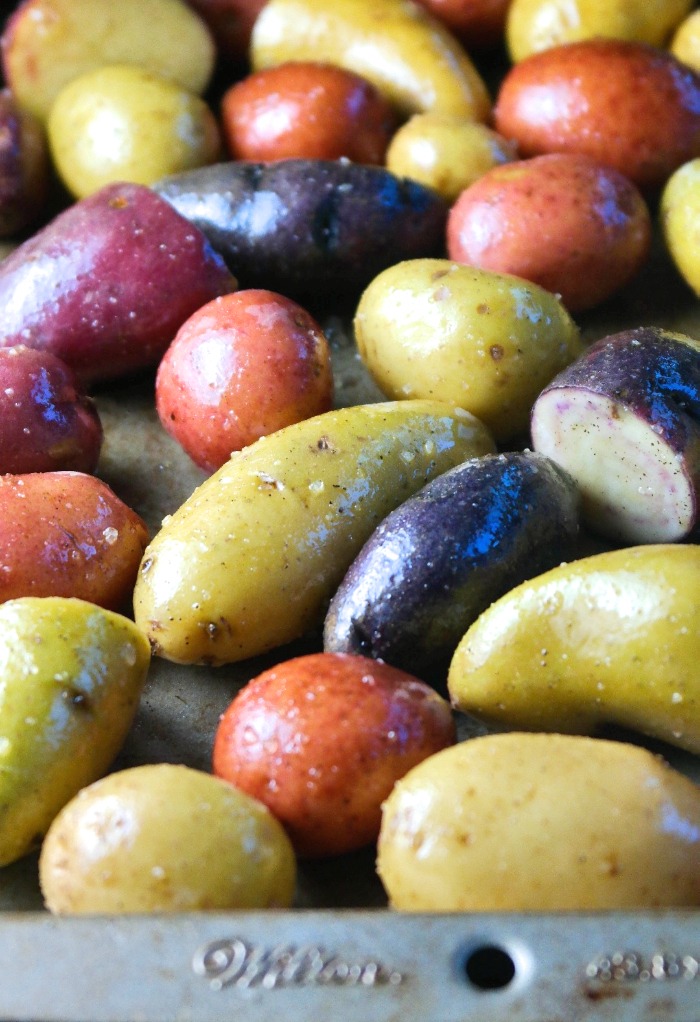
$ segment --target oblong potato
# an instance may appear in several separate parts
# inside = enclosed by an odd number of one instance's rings
[[[204,482],[165,524],[146,549],[134,593],[135,617],[158,655],[177,662],[218,664],[248,658],[294,639],[321,622],[328,601],[360,547],[385,515],[436,475],[471,456],[494,451],[493,440],[484,426],[466,411],[441,402],[417,401],[361,405],[325,413],[269,434],[238,453]]]
[[[485,720],[518,729],[589,733],[602,723],[618,724],[700,754],[700,545],[652,544],[597,554],[560,566],[516,587],[481,614],[459,642],[450,666],[447,684],[454,706]]]
[[[60,809],[85,785],[99,778],[109,767],[122,746],[135,714],[150,662],[149,643],[129,619],[82,600],[59,597],[25,597],[0,604],[0,866],[24,856],[37,845]]]
[[[486,86],[465,50],[443,23],[411,0],[335,0],[331,5],[324,0],[268,0],[256,20],[251,37],[250,56],[254,71],[292,60],[315,60],[339,65],[360,74],[375,85],[404,115],[427,110],[437,110],[483,121],[489,117],[491,102]]]
[[[577,326],[557,297],[539,286],[514,276],[499,274],[446,259],[407,259],[384,270],[365,289],[356,311],[354,325],[359,353],[380,389],[391,399],[414,398],[440,399],[461,405],[483,421],[499,441],[505,442],[527,431],[531,406],[541,389],[583,350]]]
[[[439,752],[412,769],[395,787],[384,805],[378,849],[378,871],[394,908],[413,911],[538,911],[628,909],[699,905],[700,787],[645,749],[621,742],[562,735],[512,732],[475,738]]]

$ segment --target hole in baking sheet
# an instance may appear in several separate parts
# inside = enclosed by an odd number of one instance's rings
[[[464,963],[464,971],[469,982],[475,987],[481,990],[499,990],[508,986],[514,979],[516,975],[516,964],[510,953],[502,947],[490,944],[485,944],[474,948],[468,954]]]

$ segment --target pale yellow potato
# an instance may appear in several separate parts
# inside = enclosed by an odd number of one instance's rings
[[[108,65],[81,75],[62,89],[51,108],[47,124],[49,146],[55,166],[63,182],[75,198],[83,198],[110,183],[125,181],[149,185],[163,177],[213,163],[220,153],[221,139],[216,118],[203,99],[169,80],[133,65]]]
[[[44,122],[57,95],[68,82],[86,72],[107,64],[131,63],[173,80],[191,92],[202,93],[208,84],[213,71],[216,54],[213,38],[206,24],[184,0],[30,0],[18,7],[7,23],[2,39],[5,78],[19,104]]]
[[[488,426],[498,441],[507,441],[527,431],[531,406],[541,389],[583,350],[577,326],[556,295],[520,278],[491,272],[443,259],[417,259],[401,262],[380,273],[364,290],[353,322],[360,356],[382,392],[392,399],[418,398],[443,400],[463,406]]]
[[[669,177],[662,191],[659,206],[660,221],[665,244],[679,273],[694,292],[700,296],[700,248],[696,242],[700,231],[700,158],[696,158],[682,165]]]
[[[376,866],[393,908],[406,911],[437,912],[483,912],[639,909],[700,906],[700,787],[648,751],[628,743],[554,734],[513,732],[474,738],[429,757],[398,781],[384,805]]]
[[[700,73],[700,8],[691,12],[677,27],[669,45],[670,52],[678,59],[696,71]]]
[[[221,664],[251,657],[293,640],[321,623],[331,597],[357,553],[379,522],[395,507],[438,474],[470,457],[494,451],[494,441],[485,426],[462,408],[436,401],[405,401],[360,405],[324,413],[268,435],[237,453],[204,483],[163,525],[145,551],[134,593],[135,618],[157,654],[175,662]]]
[[[82,787],[103,775],[121,748],[137,710],[150,661],[149,644],[130,619],[82,600],[62,597],[23,597],[0,604],[0,865],[6,865],[33,850],[58,812]]]
[[[257,71],[291,60],[312,60],[332,63],[356,72],[370,81],[405,115],[427,110],[437,110],[481,121],[488,120],[492,102],[483,79],[463,47],[441,21],[412,0],[292,0],[268,0],[259,14],[252,30],[250,56],[253,69]]]
[[[80,791],[55,819],[41,848],[39,878],[47,909],[56,914],[106,913],[113,914],[289,907],[293,899],[296,876],[296,857],[283,827],[261,802],[213,775],[183,765],[151,764],[116,772]]]
[[[666,46],[674,30],[693,7],[693,0],[591,0],[512,0],[506,20],[506,44],[512,60],[517,62],[532,54],[561,44],[599,37],[605,37],[640,42],[660,47]]]
[[[560,566],[516,587],[489,607],[467,631],[456,650],[449,669],[448,686],[453,705],[490,723],[517,729],[590,733],[603,723],[616,723],[700,754],[700,545],[651,544],[592,555]]]
[[[416,113],[396,131],[386,152],[386,167],[399,177],[408,177],[436,190],[451,204],[461,192],[493,167],[517,159],[516,145],[484,124],[437,112]]]

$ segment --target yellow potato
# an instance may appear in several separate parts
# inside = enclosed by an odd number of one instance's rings
[[[660,47],[665,46],[674,30],[693,6],[693,0],[644,0],[638,3],[627,0],[512,0],[506,20],[506,39],[508,51],[513,61],[519,61],[534,53],[565,43],[598,37],[607,37],[640,42]]]
[[[676,267],[683,278],[696,295],[700,295],[700,248],[696,242],[700,229],[700,158],[696,158],[680,166],[668,179],[662,191],[659,207],[660,219],[664,241]]]
[[[381,519],[433,477],[469,457],[494,451],[493,440],[485,427],[466,411],[444,403],[417,401],[361,405],[325,413],[274,432],[235,454],[178,509],[146,548],[134,594],[135,621],[148,636],[155,652],[171,661],[218,664],[251,657],[301,636],[307,629],[320,624],[328,602],[354,557]]]
[[[648,751],[626,743],[571,736],[514,732],[474,738],[431,756],[398,781],[383,808],[377,867],[393,908],[412,911],[536,911],[633,909],[700,905],[700,787]]]
[[[386,396],[394,399],[417,398],[439,399],[461,405],[484,422],[499,441],[506,442],[527,430],[531,406],[541,389],[583,350],[577,327],[557,296],[523,279],[495,273],[441,259],[415,259],[396,264],[376,276],[361,296],[354,322],[358,351],[374,379]]]
[[[678,59],[696,71],[700,73],[700,8],[690,12],[677,27],[669,45],[670,52]]]
[[[602,723],[615,723],[700,754],[700,545],[651,544],[593,555],[561,566],[520,585],[490,606],[470,627],[456,649],[449,670],[448,687],[454,705],[485,720],[512,728],[589,733]]]
[[[434,110],[482,121],[489,117],[491,102],[485,83],[464,49],[443,23],[411,0],[319,0],[267,0],[253,27],[250,55],[253,69],[257,71],[291,60],[314,60],[335,64],[360,74],[370,81],[406,115],[419,111]]]
[[[0,865],[8,864],[29,852],[40,840],[57,812],[85,785],[97,779],[107,770],[123,743],[137,708],[150,661],[148,642],[129,619],[80,599],[57,597],[24,597],[0,604]]]
[[[41,888],[48,908],[55,914],[163,912],[280,907],[290,907],[295,889],[296,862],[292,846],[283,828],[262,803],[217,777],[183,765],[151,764],[117,772],[83,789],[55,818],[42,847],[39,866]]]

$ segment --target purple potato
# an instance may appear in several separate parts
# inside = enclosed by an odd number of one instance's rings
[[[97,466],[103,438],[103,430],[97,409],[92,400],[83,393],[73,370],[51,352],[18,346],[0,349],[0,474],[22,474],[63,470],[92,473]]]
[[[1,89],[0,94],[0,238],[11,238],[35,223],[42,212],[47,198],[51,171],[45,135],[42,127],[30,113],[20,110],[9,89]]]
[[[467,628],[491,603],[518,584],[574,556],[578,537],[578,494],[573,480],[549,459],[528,451],[484,456],[471,459],[437,477],[388,516],[373,533],[349,569],[330,604],[324,626],[324,648],[329,651],[361,654],[380,659],[431,681],[443,681],[452,656]]]
[[[697,533],[700,473],[700,341],[655,327],[642,327],[603,337],[545,387],[533,406],[531,418],[532,445],[536,451],[553,459],[576,479],[582,498],[582,520],[593,531],[614,541],[631,544],[684,541]]]
[[[206,302],[235,289],[236,281],[201,232],[150,189],[140,184],[111,184],[68,208],[14,251],[0,265],[0,346],[24,345],[55,354],[75,370],[83,384],[117,377],[157,364],[183,322]]]
[[[403,259],[442,254],[448,206],[436,192],[416,182],[396,177],[383,167],[356,164],[346,160],[331,161],[292,159],[267,164],[241,161],[216,164],[169,177],[154,186],[161,195],[202,230],[222,254],[243,287],[260,287],[279,291],[292,298],[329,303],[358,294],[381,270]]]

